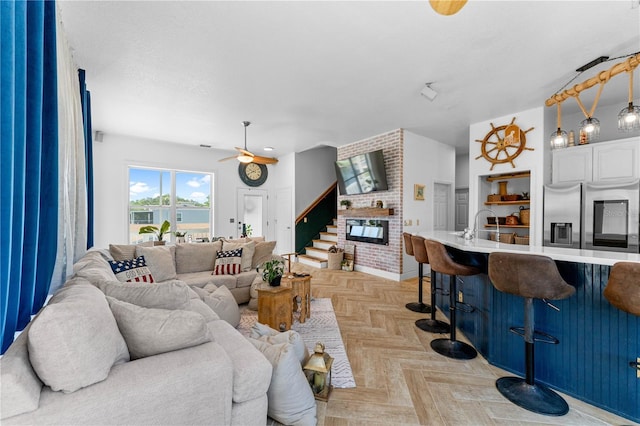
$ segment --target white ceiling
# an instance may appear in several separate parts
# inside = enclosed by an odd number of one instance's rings
[[[336,1],[256,2],[234,1],[59,1],[63,23],[78,66],[87,70],[87,82],[92,94],[93,130],[194,145],[205,144],[227,151],[244,144],[241,120],[253,121],[248,130],[248,148],[257,152],[265,146],[273,146],[275,157],[321,145],[339,146],[400,127],[454,146],[459,153],[468,151],[468,124],[539,106],[577,73],[573,70],[601,55],[617,56],[640,51],[640,8],[637,0],[577,1],[469,1],[458,14],[446,17],[435,13],[426,1]],[[600,104],[626,104],[628,79],[619,75],[605,87]],[[419,94],[427,81],[440,93],[432,103]],[[584,73],[574,83],[580,82],[615,64],[611,61]],[[563,103],[563,112],[578,111],[573,100]],[[590,89],[583,97],[588,110],[590,103]]]

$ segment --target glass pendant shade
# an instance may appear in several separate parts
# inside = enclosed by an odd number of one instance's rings
[[[553,132],[550,137],[551,149],[557,149],[566,148],[568,145],[568,137],[567,132],[558,127],[557,131]]]
[[[629,132],[640,129],[640,106],[635,106],[630,101],[628,107],[624,108],[618,115],[618,130],[625,132]]]
[[[597,118],[589,117],[581,122],[581,127],[580,131],[585,135],[586,139],[585,143],[589,143],[593,141],[597,140],[600,130],[600,123]]]

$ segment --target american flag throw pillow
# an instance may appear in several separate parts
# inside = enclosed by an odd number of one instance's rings
[[[111,268],[117,279],[121,282],[139,282],[154,283],[154,280],[151,274],[150,269],[146,266],[146,262],[144,256],[140,256],[134,259],[115,261],[109,261]]]
[[[241,273],[242,248],[232,250],[224,251],[217,251],[216,254],[215,268],[212,275],[233,275]]]

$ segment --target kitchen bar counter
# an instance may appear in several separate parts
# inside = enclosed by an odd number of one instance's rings
[[[466,240],[462,237],[460,232],[444,231],[434,231],[430,232],[418,232],[418,235],[428,238],[436,240],[446,245],[463,251],[481,253],[489,253],[497,251],[516,253],[544,255],[558,261],[563,261],[611,266],[617,262],[623,261],[640,263],[640,254],[605,251],[584,250],[538,246],[521,245],[500,243],[481,238],[481,239]],[[481,236],[484,237],[486,233],[481,232]]]
[[[424,237],[434,239],[444,244],[455,262],[477,266],[483,273],[474,276],[458,277],[458,300],[473,309],[460,310],[457,315],[459,329],[488,362],[524,377],[523,341],[521,337],[509,332],[510,327],[523,326],[523,298],[497,291],[487,276],[488,257],[490,253],[498,251],[528,254],[545,255],[554,259],[563,279],[577,289],[575,295],[567,299],[551,302],[561,310],[555,311],[540,301],[535,302],[536,329],[550,334],[561,340],[559,345],[536,344],[535,367],[537,380],[560,391],[634,421],[640,423],[640,379],[628,363],[640,356],[640,318],[616,309],[603,296],[612,265],[619,261],[640,262],[640,256],[636,254],[618,253],[505,244],[482,239],[466,240],[450,232],[419,232]],[[438,288],[448,291],[448,277],[438,274],[431,274]],[[444,314],[448,316],[449,298],[437,294],[437,305]]]

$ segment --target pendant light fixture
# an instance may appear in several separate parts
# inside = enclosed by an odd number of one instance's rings
[[[561,103],[557,103],[557,130],[551,134],[551,138],[550,141],[552,149],[557,149],[564,148],[568,146],[568,137],[567,132],[561,129]]]
[[[632,69],[628,71],[629,77],[629,86],[628,107],[622,109],[618,115],[618,130],[625,132],[629,132],[640,129],[640,106],[633,106],[633,71]]]
[[[577,92],[574,96],[579,106],[586,118],[580,124],[580,144],[585,144],[597,140],[600,132],[600,121],[596,118],[592,116],[598,103],[600,96],[605,85],[610,77],[610,73],[605,73],[603,80],[600,84],[599,88],[591,108],[588,114]]]

